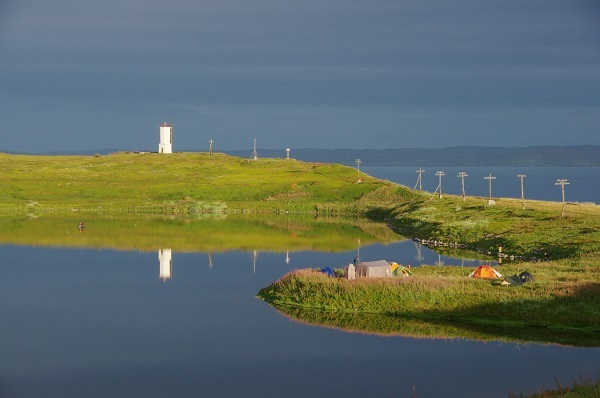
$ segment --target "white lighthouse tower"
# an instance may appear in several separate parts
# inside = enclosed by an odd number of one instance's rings
[[[160,141],[158,151],[160,153],[172,153],[172,124],[164,122],[160,127]]]

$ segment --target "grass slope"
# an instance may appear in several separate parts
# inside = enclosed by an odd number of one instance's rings
[[[485,254],[496,255],[499,245],[502,245],[504,254],[526,260],[543,259],[546,252],[550,259],[568,258],[600,252],[600,206],[592,204],[573,204],[565,206],[565,217],[561,217],[562,203],[539,201],[526,201],[525,208],[521,208],[521,201],[517,199],[497,198],[495,206],[488,206],[485,198],[471,197],[464,201],[460,197],[448,195],[441,199],[423,195],[418,199],[400,204],[387,216],[395,230],[406,236],[428,240],[435,240],[447,243],[457,243]]]
[[[245,210],[269,212],[315,212],[328,213],[361,211],[366,203],[360,199],[369,193],[371,206],[378,200],[400,200],[411,195],[409,190],[366,176],[361,184],[357,184],[357,175],[354,169],[340,165],[307,163],[292,160],[270,159],[251,161],[220,154],[209,156],[205,153],[151,154],[120,153],[104,156],[33,156],[0,154],[0,168],[4,171],[0,189],[0,211],[7,213],[81,212],[96,213],[164,213],[194,214],[210,212],[233,212]]]
[[[347,314],[372,314],[393,317],[405,317],[438,322],[455,322],[496,328],[495,336],[515,335],[502,330],[525,328],[547,329],[546,337],[534,334],[533,340],[559,343],[600,346],[600,269],[596,266],[576,267],[556,263],[524,263],[499,268],[504,275],[511,275],[527,270],[536,276],[536,282],[513,288],[492,286],[489,281],[466,277],[471,270],[460,267],[450,267],[424,266],[413,269],[413,276],[406,278],[383,278],[350,280],[328,277],[320,272],[309,270],[300,270],[289,273],[269,286],[259,291],[258,296],[278,308],[293,307],[340,313],[342,318]],[[363,331],[373,333],[389,333],[385,322],[363,324]],[[527,336],[527,333],[517,332],[517,335]]]

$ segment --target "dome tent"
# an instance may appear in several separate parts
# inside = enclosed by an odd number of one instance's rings
[[[491,266],[487,265],[481,265],[478,267],[470,274],[468,276],[473,278],[490,279],[498,278],[502,277],[502,274],[494,270]]]

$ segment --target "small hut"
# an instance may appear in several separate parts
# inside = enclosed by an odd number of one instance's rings
[[[376,260],[378,261],[365,262],[361,262],[356,265],[356,278],[365,277],[392,277],[392,271],[391,266],[389,262],[385,260]]]

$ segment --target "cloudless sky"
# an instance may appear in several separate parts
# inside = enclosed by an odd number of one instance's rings
[[[251,149],[255,137],[259,148],[365,148],[441,147],[461,145],[506,146],[557,145],[600,145],[600,2],[594,0],[209,0],[0,0],[0,150],[36,152],[109,148],[157,151],[160,122],[173,123],[173,150],[208,150],[208,139],[215,139],[214,150]]]

